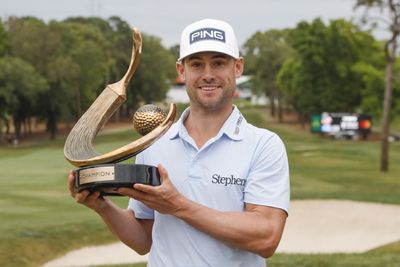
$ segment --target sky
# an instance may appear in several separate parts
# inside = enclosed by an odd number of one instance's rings
[[[239,44],[243,45],[248,38],[258,31],[265,31],[271,29],[293,28],[302,20],[310,22],[319,16],[326,22],[332,19],[341,18],[359,20],[362,9],[355,12],[353,8],[356,0],[222,0],[203,0],[199,1],[181,0],[144,0],[140,1],[130,0],[0,0],[0,16],[3,21],[12,16],[34,16],[47,22],[51,20],[62,20],[69,17],[82,16],[95,16],[107,19],[112,16],[119,16],[133,27],[137,27],[144,33],[160,37],[164,45],[168,47],[179,43],[180,33],[185,26],[199,19],[208,18],[222,19],[231,24],[235,30]],[[375,36],[379,39],[385,38],[385,31],[374,31]]]

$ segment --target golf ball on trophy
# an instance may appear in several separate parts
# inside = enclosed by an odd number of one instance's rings
[[[160,108],[155,105],[151,104],[148,104],[141,107],[137,110],[133,116],[133,123],[135,130],[141,134],[143,136],[150,132],[163,122],[166,118],[166,115],[164,111]]]

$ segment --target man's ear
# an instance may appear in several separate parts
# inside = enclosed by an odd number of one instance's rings
[[[240,77],[243,73],[244,69],[244,61],[243,57],[241,57],[236,60],[235,61],[235,74],[236,78]]]
[[[184,80],[185,80],[184,69],[184,67],[183,62],[177,62],[176,65],[176,69],[179,76]]]

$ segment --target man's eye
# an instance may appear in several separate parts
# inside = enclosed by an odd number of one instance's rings
[[[225,65],[225,61],[221,60],[218,60],[214,62],[214,65],[217,66],[221,66]]]
[[[192,68],[200,68],[201,67],[201,63],[195,62],[194,61],[191,65]]]

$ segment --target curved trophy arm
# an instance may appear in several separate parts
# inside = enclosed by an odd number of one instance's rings
[[[157,127],[151,132],[139,139],[123,147],[102,155],[98,155],[93,146],[95,138],[100,130],[113,114],[121,105],[126,99],[126,92],[128,84],[136,69],[140,59],[142,44],[142,40],[141,35],[138,29],[134,28],[132,31],[133,46],[131,59],[129,67],[126,73],[122,79],[115,83],[107,85],[106,87],[89,108],[81,117],[70,132],[64,146],[64,155],[69,162],[77,167],[121,161],[126,158],[133,156],[150,145],[165,132],[172,125],[176,112],[175,104],[171,104],[170,110],[166,119]]]
[[[87,158],[73,159],[66,157],[69,162],[74,165],[78,167],[84,167],[84,166],[101,164],[113,162],[118,162],[124,160],[133,156],[144,150],[152,144],[168,130],[173,123],[176,115],[176,107],[174,103],[171,103],[169,111],[166,118],[163,122],[150,132],[144,136],[122,147],[109,152],[102,155],[95,156]]]

